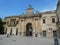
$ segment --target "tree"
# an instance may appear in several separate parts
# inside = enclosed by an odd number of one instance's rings
[[[0,34],[4,34],[4,26],[3,28],[4,23],[0,17]]]

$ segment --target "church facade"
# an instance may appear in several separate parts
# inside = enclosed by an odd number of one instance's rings
[[[29,5],[29,6],[26,10],[26,14],[22,14],[18,16],[13,16],[5,17],[6,24],[5,25],[5,31],[4,29],[5,34],[13,35],[26,36],[40,37],[50,37],[48,38],[53,37],[54,37],[58,36],[57,31],[58,27],[57,29],[57,23],[56,25],[57,19],[56,11],[50,11],[42,12],[36,11],[36,13],[34,13],[34,7],[33,9],[31,5]]]

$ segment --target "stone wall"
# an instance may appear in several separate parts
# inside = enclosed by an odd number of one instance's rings
[[[46,31],[46,37],[53,37],[53,31],[56,30],[57,32],[57,24],[56,26],[57,18],[56,13],[51,14],[47,13],[49,14],[43,14],[40,18],[40,16],[33,17],[35,16],[31,17],[21,17],[23,18],[19,17],[10,17],[5,19],[6,23],[8,21],[10,22],[10,19],[16,19],[17,22],[18,20],[18,24],[16,26],[12,27],[10,25],[10,27],[6,24],[5,29],[5,31],[7,27],[7,34],[9,34],[11,29],[12,28],[13,32],[12,30],[12,34],[15,34],[16,36],[16,30],[18,27],[18,34],[19,36],[21,31],[21,35],[24,36],[25,36],[26,29],[26,25],[29,23],[33,24],[32,25],[33,31],[33,35],[34,37],[36,33],[38,37],[43,37],[43,31]],[[52,23],[52,18],[55,18],[55,23]],[[44,24],[43,25],[43,20],[44,18],[46,23]],[[52,30],[49,30],[49,28],[52,28]]]

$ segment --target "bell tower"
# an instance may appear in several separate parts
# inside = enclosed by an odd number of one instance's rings
[[[32,16],[30,15],[34,14],[34,8],[32,8],[31,3],[28,8],[26,10],[26,15],[28,16]]]

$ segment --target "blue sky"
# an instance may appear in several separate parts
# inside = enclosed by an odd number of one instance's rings
[[[16,16],[26,12],[26,9],[29,5],[30,3],[34,9],[34,11],[38,11],[36,10],[41,11],[45,11],[52,10],[56,10],[57,1],[59,0],[0,0],[0,17],[3,18],[9,16]]]

